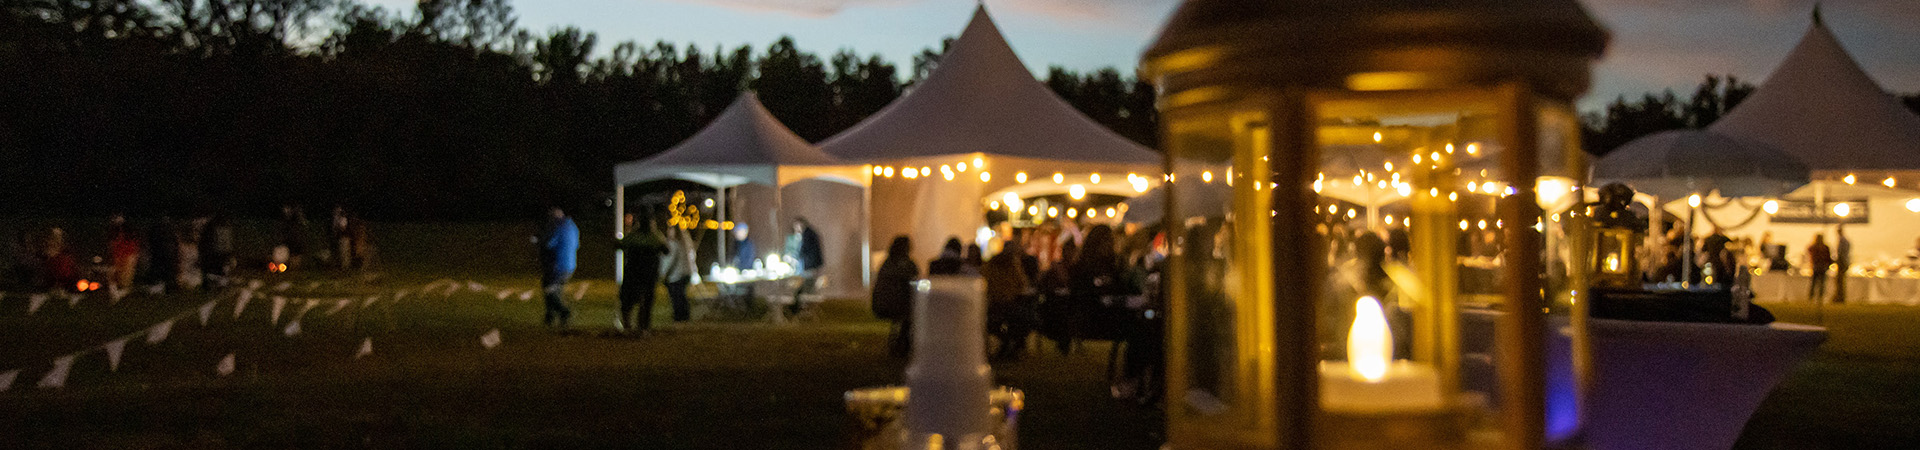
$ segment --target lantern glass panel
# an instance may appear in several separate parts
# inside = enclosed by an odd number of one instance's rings
[[[1228,443],[1272,440],[1261,433],[1272,424],[1273,381],[1271,359],[1261,352],[1271,352],[1273,292],[1271,238],[1272,190],[1265,162],[1274,138],[1263,108],[1255,106],[1217,108],[1168,118],[1167,146],[1171,155],[1168,216],[1169,257],[1168,298],[1183,315],[1169,318],[1173,345],[1183,348],[1169,363],[1184,370],[1171,371],[1169,405],[1172,415],[1189,418],[1211,430],[1204,433]]]

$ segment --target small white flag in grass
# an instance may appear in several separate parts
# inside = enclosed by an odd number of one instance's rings
[[[162,284],[156,284],[152,285],[147,288],[147,294],[156,296],[164,295],[166,286],[163,282]]]
[[[293,320],[298,320],[306,315],[310,311],[319,305],[321,301],[326,301],[322,299],[307,299],[305,302],[301,310],[293,316]]]
[[[19,370],[15,369],[0,374],[0,392],[5,392],[9,390],[19,374]]]
[[[578,301],[584,298],[587,293],[590,286],[590,282],[581,282],[574,296],[574,300]]]
[[[111,372],[116,372],[126,345],[128,341],[125,337],[108,342],[102,346],[107,355]]]
[[[233,353],[229,353],[217,363],[215,370],[218,375],[223,377],[231,374],[236,370],[236,355]]]
[[[49,298],[48,294],[33,294],[28,297],[29,305],[27,312],[28,315],[33,315]]]
[[[70,309],[78,306],[76,305],[85,297],[83,294],[75,293],[66,294]]]
[[[198,310],[198,317],[202,326],[208,325],[212,312],[217,304],[217,300],[211,300],[201,306]]]
[[[464,287],[459,282],[449,282],[446,289],[443,293],[443,297],[449,297]]]
[[[370,295],[364,299],[363,303],[361,307],[362,309],[369,307],[380,299],[380,297],[376,295]]]
[[[394,294],[394,300],[399,301],[397,300],[403,299],[409,295],[412,291],[403,289],[399,291]]]
[[[127,296],[130,292],[129,290],[115,286],[116,287],[109,287],[109,294],[110,304],[117,304],[117,302]]]
[[[283,281],[283,282],[276,284],[273,288],[274,291],[286,291],[292,287],[292,281]]]
[[[272,301],[273,305],[271,309],[270,321],[277,324],[282,313],[285,305],[288,300],[287,298],[279,296],[273,296]]]
[[[318,281],[315,281],[308,284],[303,290],[308,291],[312,291],[316,290],[320,287],[322,283]]]
[[[335,305],[326,312],[327,315],[333,315],[345,309],[353,303],[353,299],[341,299],[336,301]]]
[[[474,292],[482,292],[487,288],[483,284],[473,281],[467,281],[467,288]]]
[[[496,327],[480,337],[480,342],[483,347],[487,349],[491,349],[496,347],[500,344],[502,340],[500,331]]]
[[[371,338],[364,338],[354,357],[355,359],[359,359],[371,355],[373,348]]]
[[[44,389],[56,389],[64,387],[69,373],[77,354],[59,357],[53,362],[53,366],[38,382],[37,387]]]
[[[291,321],[284,327],[283,332],[284,336],[291,337],[300,334],[302,330],[301,322],[297,319]]]
[[[520,293],[519,298],[523,302],[531,300],[535,294],[536,290],[530,289]]]
[[[234,311],[234,318],[238,319],[244,311],[252,298],[248,291],[243,291],[240,296],[236,299],[236,303]]]
[[[159,323],[149,328],[147,334],[146,343],[150,345],[156,345],[164,341],[170,334],[171,329],[177,319],[170,319]]]
[[[255,279],[248,282],[246,289],[251,290],[255,290],[259,289],[264,286],[264,280]]]
[[[496,295],[497,300],[507,300],[508,297],[514,293],[509,289],[505,290],[500,290]]]

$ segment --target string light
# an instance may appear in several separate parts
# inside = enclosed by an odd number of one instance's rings
[[[883,168],[879,166],[873,166],[872,169],[873,174],[877,176],[882,175],[883,171]]]
[[[1479,147],[1477,143],[1469,143],[1466,147],[1466,152],[1470,155],[1478,155]]]
[[[1396,190],[1399,195],[1403,197],[1410,196],[1411,192],[1411,183],[1402,183],[1396,186]]]
[[[955,168],[957,172],[963,172],[967,171],[969,166],[966,162],[960,162],[962,163],[957,163]]]
[[[1379,143],[1383,141],[1383,134],[1379,132],[1375,132],[1372,136],[1373,142]]]
[[[1852,185],[1856,183],[1856,176],[1853,174],[1848,174],[1843,178],[1844,184]]]
[[[924,177],[925,176],[930,176],[932,172],[929,167],[924,166],[919,169],[919,175]]]
[[[1388,214],[1387,216],[1386,214],[1384,221],[1385,223],[1390,225],[1394,223],[1394,216],[1390,214]]]
[[[1084,185],[1074,184],[1069,187],[1069,196],[1075,200],[1082,200],[1086,195],[1086,189]]]
[[[1356,218],[1357,214],[1355,209],[1348,209],[1346,215],[1348,219],[1351,219]]]
[[[991,181],[991,177],[990,173],[985,171],[980,171],[979,177],[982,182],[987,182]]]
[[[885,167],[883,176],[887,178],[892,178],[894,175],[894,168],[890,167]]]
[[[1779,207],[1779,203],[1775,200],[1767,200],[1762,206],[1763,211],[1770,215],[1777,214]],[[1909,202],[1910,206],[1913,206],[1913,202]]]
[[[1116,217],[1116,209],[1111,207],[1110,207],[1105,210],[1105,217],[1112,218]]]
[[[1384,170],[1391,172],[1394,170],[1393,162],[1389,161],[1384,163]],[[1399,174],[1395,174],[1396,177]]]
[[[910,179],[914,179],[918,178],[918,170],[910,168],[905,168],[902,173],[903,178]]]
[[[1702,204],[1702,197],[1698,194],[1693,194],[1688,197],[1687,202],[1690,207],[1699,208]]]
[[[1479,220],[1476,225],[1478,229],[1483,230],[1487,228],[1488,223],[1484,220]]]
[[[989,210],[996,210],[1000,209],[1001,204],[998,200],[990,201],[989,207],[990,206]]]
[[[1851,206],[1847,203],[1836,203],[1833,207],[1833,212],[1840,217],[1849,217],[1851,210]]]
[[[1202,179],[1204,183],[1210,183],[1213,177],[1210,171],[1203,171],[1202,175]]]
[[[1469,222],[1463,218],[1459,223],[1459,228],[1464,231],[1469,229]]]
[[[1039,212],[1037,206],[1028,206],[1027,211],[1028,215],[1032,215],[1037,216]]]
[[[1099,173],[1092,173],[1090,176],[1090,182],[1096,184],[1100,183],[1101,177]]]
[[[1076,218],[1078,214],[1077,215],[1078,210],[1070,208],[1066,210],[1066,214],[1068,218]]]
[[[1355,175],[1353,178],[1353,183],[1355,186],[1359,186],[1363,184],[1363,177],[1359,175]]]
[[[1059,214],[1058,208],[1054,207],[1049,207],[1047,210],[1048,217],[1057,217]]]
[[[1905,205],[1907,209],[1911,212],[1920,212],[1920,198],[1915,198],[1907,201]]]
[[[1052,181],[1057,184],[1060,184],[1064,183],[1064,174],[1057,172],[1052,175]]]
[[[1090,218],[1090,219],[1095,217],[1095,209],[1091,207],[1085,209],[1085,213],[1086,217]]]
[[[1477,192],[1477,185],[1470,182],[1466,184],[1466,189],[1471,193]]]
[[[984,160],[980,157],[975,157],[972,161],[974,167],[980,168],[984,168]]]
[[[1452,143],[1447,143],[1444,147],[1445,153],[1449,154],[1453,154],[1455,148]]]
[[[1888,177],[1881,183],[1888,188],[1892,188],[1896,187],[1896,180],[1892,177]]]
[[[1028,178],[1027,174],[1024,172],[1017,172],[1015,176],[1015,181],[1018,183],[1026,183]]]

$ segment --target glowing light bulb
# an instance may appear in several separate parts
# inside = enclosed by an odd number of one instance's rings
[[[1779,207],[1779,203],[1775,200],[1767,200],[1762,206],[1763,211],[1770,215],[1777,214]],[[1910,205],[1912,204],[1910,201]]]
[[[1082,200],[1086,195],[1086,189],[1084,185],[1074,184],[1069,187],[1069,196],[1075,200]]]
[[[1099,173],[1092,173],[1090,176],[1090,182],[1096,184],[1100,183],[1101,177]]]
[[[950,170],[946,171],[943,171],[944,178],[948,181],[953,181],[956,177],[954,172]]]
[[[1479,220],[1476,224],[1477,229],[1479,229],[1483,230],[1487,228],[1488,223],[1484,220]]]
[[[1481,191],[1490,194],[1496,193],[1495,192],[1496,187],[1492,181],[1488,181],[1481,184]]]
[[[1210,183],[1213,177],[1210,171],[1203,171],[1202,176],[1202,180],[1206,183]]]
[[[930,168],[924,166],[919,169],[919,175],[924,177],[925,176],[930,176],[932,172]]]
[[[1848,174],[1842,179],[1846,184],[1851,185],[1855,184],[1857,180],[1855,174]]]
[[[1109,218],[1116,217],[1116,212],[1117,212],[1115,208],[1110,207],[1105,210],[1105,216]]]
[[[1379,132],[1375,132],[1372,136],[1373,142],[1379,143],[1383,141],[1383,134]]]
[[[1470,225],[1468,220],[1462,219],[1458,225],[1461,230],[1464,231],[1469,229]]]
[[[969,167],[966,162],[961,162],[955,164],[956,171],[961,172],[965,172]]]
[[[1150,188],[1145,178],[1137,178],[1132,181],[1132,188],[1138,193],[1143,193]]]
[[[1389,224],[1389,225],[1395,223],[1394,216],[1390,214],[1387,214],[1384,219],[1384,223]]]
[[[987,182],[991,181],[991,175],[989,172],[983,171],[979,173],[979,177],[982,182]]]
[[[1453,154],[1455,149],[1454,145],[1451,143],[1447,143],[1444,147],[1445,153],[1449,154]]]
[[[1059,214],[1058,208],[1054,207],[1049,207],[1047,211],[1048,217],[1057,217]]]
[[[1466,147],[1466,152],[1470,155],[1477,155],[1479,151],[1479,147],[1477,143],[1469,143]]]
[[[1920,212],[1920,198],[1915,198],[1907,201],[1905,205],[1907,209],[1912,212]]]
[[[984,162],[983,158],[975,157],[972,161],[974,167],[979,168],[984,168]]]
[[[1066,210],[1066,214],[1068,218],[1076,218],[1078,214],[1078,210],[1070,208]]]
[[[873,174],[877,176],[882,175],[883,171],[883,168],[879,166],[873,166],[872,169]]]
[[[1027,182],[1028,177],[1025,172],[1017,172],[1015,176],[1015,181],[1018,183],[1023,183]]]
[[[1348,209],[1346,215],[1348,219],[1351,219],[1356,218],[1357,214],[1355,209]]]
[[[1312,188],[1314,192],[1319,193],[1323,191],[1323,180],[1317,180],[1312,183]]]
[[[883,176],[887,178],[892,178],[895,172],[893,167],[885,167],[884,170]]]
[[[1032,215],[1037,216],[1039,212],[1037,206],[1028,206],[1027,211],[1028,215]]]
[[[1394,170],[1394,166],[1392,162],[1389,161],[1384,163],[1384,168],[1385,170],[1390,172]]]
[[[1888,177],[1881,183],[1888,188],[1892,188],[1896,187],[1896,180],[1892,177]]]
[[[1388,327],[1382,308],[1378,300],[1371,296],[1362,296],[1355,303],[1356,316],[1349,330],[1347,346],[1349,367],[1354,377],[1369,382],[1377,382],[1385,377],[1393,353],[1391,331]]]
[[[1364,182],[1363,177],[1359,175],[1355,175],[1353,178],[1353,184],[1356,186],[1361,186]]]
[[[1841,217],[1849,217],[1851,210],[1851,206],[1847,203],[1836,203],[1832,209],[1835,215]]]
[[[1702,197],[1698,194],[1693,194],[1688,197],[1687,202],[1690,207],[1694,207],[1696,208],[1702,206]]]
[[[995,201],[990,201],[989,208],[991,210],[996,210],[1000,209],[1001,202],[997,200],[993,200]]]
[[[1466,189],[1471,193],[1477,192],[1477,185],[1470,182],[1466,184]]]
[[[1396,190],[1399,195],[1403,197],[1410,196],[1411,192],[1411,184],[1407,183],[1402,183],[1397,186]]]

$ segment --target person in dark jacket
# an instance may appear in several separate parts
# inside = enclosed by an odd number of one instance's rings
[[[639,335],[650,331],[652,322],[652,311],[662,266],[662,256],[668,252],[666,242],[650,222],[644,225],[637,223],[635,214],[628,214],[623,219],[627,229],[626,236],[617,243],[624,256],[623,275],[619,290],[620,307],[614,324],[619,331],[632,335]]]
[[[550,218],[541,238],[541,260],[543,271],[542,283],[546,308],[544,323],[549,326],[555,326],[564,331],[568,326],[572,312],[564,297],[565,287],[576,267],[576,255],[579,245],[579,230],[562,208],[556,206],[549,209]]]
[[[1809,288],[1809,299],[1816,302],[1820,302],[1826,293],[1826,280],[1829,269],[1835,262],[1830,248],[1825,244],[1824,235],[1816,234],[1811,245],[1806,250],[1807,260],[1811,270],[1811,276]]]
[[[907,357],[911,349],[912,304],[915,290],[914,285],[919,276],[919,269],[910,256],[911,242],[907,236],[896,236],[890,244],[887,254],[874,278],[872,294],[872,308],[877,317],[894,322],[888,340],[890,355],[897,357]]]
[[[957,237],[950,237],[944,244],[940,255],[929,262],[928,275],[960,275],[965,273],[966,265],[963,254],[963,248],[960,241]]]
[[[1133,294],[1130,288],[1123,283],[1123,264],[1116,252],[1116,243],[1112,229],[1106,225],[1097,225],[1089,230],[1076,260],[1069,270],[1068,297],[1067,335],[1074,339],[1113,339],[1119,331],[1102,313],[1117,306],[1119,296]]]
[[[987,304],[986,320],[988,333],[996,337],[1000,345],[993,355],[999,359],[1019,359],[1033,327],[1034,307],[1038,299],[1026,266],[1023,244],[1017,234],[1006,239],[1001,251],[985,262],[979,270],[984,281]]]
[[[784,249],[791,260],[797,275],[801,278],[798,288],[794,292],[795,301],[788,305],[787,313],[790,316],[798,313],[805,302],[799,301],[802,295],[816,292],[821,266],[825,263],[819,235],[805,218],[796,217],[792,225],[793,233],[787,238]]]

